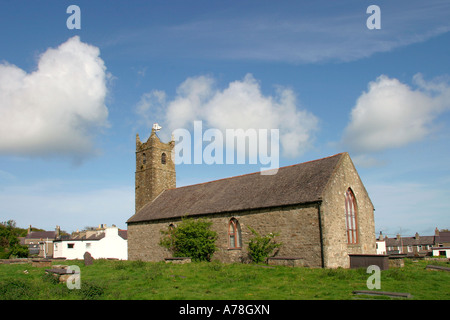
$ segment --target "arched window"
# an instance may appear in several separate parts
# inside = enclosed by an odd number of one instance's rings
[[[162,164],[166,164],[166,153],[162,153],[161,158],[161,162]]]
[[[229,245],[230,250],[231,249],[235,249],[240,248],[242,247],[241,236],[241,230],[240,225],[237,219],[233,218],[229,221],[228,231]]]
[[[345,198],[346,221],[347,240],[349,244],[354,244],[358,243],[357,220],[357,209],[355,197],[351,189],[349,188],[346,193]]]

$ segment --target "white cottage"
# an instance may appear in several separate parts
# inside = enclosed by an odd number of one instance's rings
[[[443,256],[447,258],[450,258],[450,247],[434,247],[432,248],[433,256]]]
[[[381,231],[378,239],[376,239],[376,253],[380,255],[384,255],[387,254],[386,243],[386,242],[382,233]]]
[[[53,256],[54,258],[79,259],[83,259],[85,252],[89,252],[93,258],[98,259],[105,258],[103,259],[112,258],[123,260],[127,260],[128,256],[127,239],[127,230],[120,230],[116,227],[109,227],[86,236],[79,238],[63,239],[54,241]]]

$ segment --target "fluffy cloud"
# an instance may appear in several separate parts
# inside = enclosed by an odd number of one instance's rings
[[[105,98],[107,94],[107,81],[108,77],[103,60],[99,56],[100,52],[98,48],[84,43],[77,36],[71,38],[56,48],[50,48],[41,55],[35,71],[28,73],[16,66],[8,63],[0,63],[0,137],[0,154],[9,154],[31,156],[39,156],[60,155],[72,157],[78,160],[94,152],[92,139],[96,129],[107,125],[108,110],[105,104]]]
[[[148,118],[149,112],[152,112],[153,119],[157,119],[159,111],[164,111],[165,122],[170,132],[179,128],[191,128],[194,121],[198,120],[203,122],[203,127],[215,128],[225,132],[226,129],[279,129],[280,141],[283,153],[287,156],[297,156],[301,154],[309,147],[314,134],[318,127],[318,119],[312,114],[305,110],[300,110],[298,102],[293,91],[285,88],[278,88],[274,96],[263,95],[259,83],[251,74],[247,74],[243,79],[229,83],[228,87],[222,90],[216,88],[214,78],[203,76],[186,79],[177,89],[177,95],[173,100],[167,101],[164,93],[160,91],[153,91],[144,95],[137,107],[138,113]]]
[[[433,121],[437,115],[450,107],[450,88],[446,82],[442,81],[426,82],[421,75],[417,73],[412,80],[418,88],[414,89],[398,80],[382,75],[368,85],[368,91],[363,93],[357,100],[356,104],[351,113],[351,119],[343,134],[343,143],[358,153],[369,153],[403,146],[423,139],[431,132]]]

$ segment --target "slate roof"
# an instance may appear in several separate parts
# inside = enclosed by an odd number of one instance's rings
[[[423,245],[434,245],[435,241],[435,236],[420,236],[419,238],[413,237],[390,238],[386,238],[386,246],[396,246]]]
[[[127,240],[127,230],[125,230],[119,229],[118,231],[118,235],[125,240]]]
[[[93,234],[86,236],[86,234],[77,235],[72,237],[67,237],[60,240],[68,241],[87,240],[100,240],[104,238],[105,238],[105,232],[101,232]],[[127,230],[118,229],[118,237],[119,235],[122,239],[127,240]]]
[[[55,239],[56,237],[56,232],[54,231],[32,231],[31,233],[27,234],[28,235],[24,238],[27,239]]]
[[[165,190],[152,202],[147,204],[126,222],[130,223],[199,215],[248,210],[299,204],[316,202],[320,200],[324,189],[339,162],[345,153],[340,153],[333,156],[285,167],[280,167],[276,175],[263,175],[259,172],[183,187]]]
[[[436,243],[450,243],[450,232],[439,232],[439,234],[440,235],[436,236]]]

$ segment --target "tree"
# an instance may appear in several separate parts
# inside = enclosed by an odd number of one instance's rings
[[[248,245],[249,249],[249,255],[253,262],[257,263],[264,262],[271,254],[275,249],[280,247],[283,243],[276,243],[273,239],[279,234],[275,233],[270,233],[266,235],[261,235],[252,228],[248,226],[249,230],[251,231],[254,236],[250,241]]]
[[[162,236],[160,240],[160,245],[168,249],[172,253],[174,257],[190,257],[194,261],[209,261],[216,250],[215,242],[217,238],[217,232],[210,230],[212,223],[208,220],[201,218],[202,219],[183,218],[181,223],[176,227],[171,227],[167,230],[161,230]]]
[[[0,223],[0,259],[7,259],[12,256],[17,257],[28,257],[28,250],[27,246],[20,245],[18,237],[20,234],[20,229],[16,228],[16,224],[14,220],[8,220],[8,221]]]

